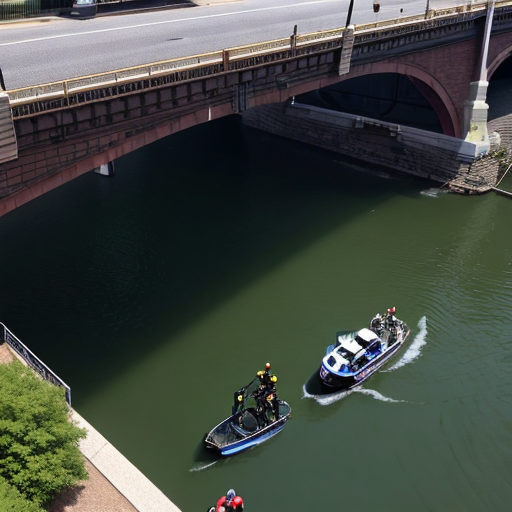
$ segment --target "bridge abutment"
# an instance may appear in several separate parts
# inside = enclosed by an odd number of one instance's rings
[[[475,161],[476,144],[441,134],[328,110],[308,105],[294,103],[267,105],[246,111],[242,115],[245,124],[252,127],[341,154],[347,158],[347,162],[366,169],[370,168],[391,173],[404,173],[433,181],[443,185],[452,182],[458,182],[457,191],[468,185],[467,190],[474,190],[478,180],[479,192],[488,189],[487,182],[492,185],[496,184],[498,170],[497,163],[490,161],[480,168],[485,169],[485,183],[479,181],[480,175],[473,179],[471,167]]]

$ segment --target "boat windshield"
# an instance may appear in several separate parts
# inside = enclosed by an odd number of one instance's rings
[[[234,393],[233,415],[239,413],[250,408],[256,408],[257,403],[256,400],[257,391],[260,385],[260,380],[256,377],[247,385],[241,389]]]

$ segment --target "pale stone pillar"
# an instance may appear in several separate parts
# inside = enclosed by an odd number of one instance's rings
[[[487,61],[490,37],[493,21],[495,1],[489,2],[485,28],[480,56],[479,69],[479,80],[475,82],[470,82],[470,90],[469,99],[465,101],[464,110],[464,129],[463,133],[466,133],[465,141],[475,143],[475,156],[489,153],[490,145],[487,127],[488,111],[489,106],[486,102],[486,96],[489,83],[487,80]]]
[[[8,95],[4,92],[0,92],[0,163],[16,159],[18,156],[18,150],[16,136],[12,118],[12,114]]]
[[[470,99],[465,101],[464,110],[464,131],[466,134],[465,140],[475,144],[475,156],[488,153],[490,146],[489,137],[487,127],[488,111],[489,107],[486,101],[487,90],[489,83],[486,81],[470,82]]]
[[[340,77],[341,76],[349,73],[354,42],[354,35],[355,25],[350,25],[346,27],[343,33],[343,39],[340,60],[338,72]]]

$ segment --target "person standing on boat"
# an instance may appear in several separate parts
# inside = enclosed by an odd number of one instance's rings
[[[397,308],[393,307],[387,310],[387,313],[385,321],[387,327],[393,327],[395,326],[397,322],[397,318],[394,316],[396,309]]]
[[[377,313],[370,323],[370,329],[374,331],[376,334],[380,335],[381,332],[383,327],[384,320],[381,314]]]
[[[259,377],[260,381],[260,388],[265,389],[275,389],[275,382],[277,382],[277,377],[274,375],[270,375],[270,370],[271,366],[270,363],[266,363],[264,372],[263,370],[257,372],[257,376]]]
[[[276,390],[277,375],[270,375],[270,370],[271,366],[270,363],[266,363],[264,371],[258,371],[257,374],[260,380],[260,385],[259,390],[258,401],[265,418],[268,422],[267,414],[266,413],[269,408],[276,421],[279,417],[279,407]]]
[[[390,335],[390,343],[393,343],[397,336],[397,328],[398,320],[395,316],[395,306],[387,310],[385,321],[385,328],[389,331]]]
[[[216,508],[216,512],[242,512],[244,508],[243,500],[239,495],[238,497],[233,489],[229,489],[226,495],[219,498]]]

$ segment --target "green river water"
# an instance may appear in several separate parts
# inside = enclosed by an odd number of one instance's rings
[[[352,171],[341,157],[239,126],[233,117],[184,131],[116,161],[116,177],[108,178],[90,173],[0,218],[0,320],[72,387],[73,407],[161,489],[184,512],[206,511],[231,486],[244,498],[247,512],[330,510],[413,512],[509,512],[512,507],[512,200],[492,193],[470,197],[441,193],[422,181]],[[391,364],[350,395],[308,396],[303,385],[313,375],[336,331],[366,326],[371,317],[392,305],[413,330],[404,348]],[[225,460],[213,459],[200,449],[204,433],[230,414],[233,392],[251,380],[268,360],[278,377],[278,392],[292,407],[292,418],[282,432],[259,447]]]

